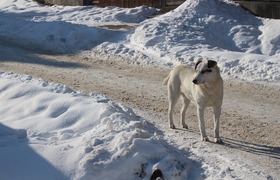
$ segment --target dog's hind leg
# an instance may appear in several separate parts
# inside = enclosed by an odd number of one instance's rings
[[[182,94],[181,96],[182,100],[182,104],[181,115],[181,123],[183,128],[188,129],[188,127],[185,122],[186,111],[190,103],[190,101],[186,96]]]
[[[220,137],[219,134],[219,123],[221,111],[221,107],[219,106],[220,107],[216,107],[212,108],[214,109],[214,141],[219,144],[223,143],[223,142]]]
[[[175,127],[174,123],[173,122],[173,114],[174,108],[178,100],[180,95],[179,90],[180,92],[179,86],[174,86],[174,84],[169,84],[168,87],[168,94],[169,104],[168,115],[170,128],[174,129]]]

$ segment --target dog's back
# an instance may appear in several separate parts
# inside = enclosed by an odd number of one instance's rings
[[[186,78],[184,77],[189,77],[191,80],[191,77],[194,73],[195,72],[191,67],[184,65],[180,65],[178,66],[177,66],[171,70],[171,71],[167,77],[167,78],[164,79],[163,84],[163,85],[167,85],[169,81],[169,79],[171,83],[174,79],[180,79],[180,81],[182,81]],[[172,80],[170,80],[171,77]]]
[[[191,68],[191,67],[184,65],[180,65],[172,69],[167,78],[164,79],[163,84],[168,86],[168,91],[176,96],[180,95],[184,95],[190,100],[194,103],[195,103],[195,100],[193,98],[194,84],[192,83],[193,77],[195,73],[194,69]],[[173,98],[175,97],[170,97]]]

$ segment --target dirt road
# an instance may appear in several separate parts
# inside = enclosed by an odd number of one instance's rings
[[[135,112],[153,123],[166,134],[168,141],[182,149],[192,141],[194,145],[199,139],[196,111],[193,105],[187,110],[187,122],[190,128],[188,131],[180,129],[178,113],[180,108],[178,105],[175,121],[178,129],[174,130],[169,129],[166,115],[168,106],[166,87],[162,86],[162,81],[171,70],[157,67],[143,67],[139,65],[130,65],[123,61],[113,61],[99,57],[90,57],[85,54],[74,55],[40,54],[38,50],[30,49],[25,49],[6,43],[0,44],[0,69],[4,71],[11,71],[16,73],[25,74],[64,84],[76,90],[81,90],[85,92],[99,92],[106,95],[112,99],[133,108]],[[265,172],[275,177],[280,179],[280,120],[279,116],[280,98],[280,87],[274,86],[267,86],[245,82],[225,80],[225,94],[221,120],[221,134],[225,142],[224,146],[211,144],[212,150],[217,150],[222,147],[227,153],[237,156],[241,159],[246,158]],[[206,126],[211,139],[213,126],[211,110],[207,110],[206,115]],[[178,138],[186,138],[186,144],[176,142]]]

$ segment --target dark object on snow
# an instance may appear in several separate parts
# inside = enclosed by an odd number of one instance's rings
[[[151,176],[150,180],[163,180],[163,175],[161,171],[162,170],[157,169],[155,170],[154,170],[153,174]]]

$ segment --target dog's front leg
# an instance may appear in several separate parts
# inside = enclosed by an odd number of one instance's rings
[[[199,128],[201,135],[201,140],[204,141],[209,141],[208,136],[207,138],[205,128],[204,117],[204,113],[205,107],[197,106],[197,111],[199,123]]]
[[[223,143],[223,142],[220,137],[219,134],[219,123],[221,112],[221,108],[219,105],[218,107],[214,107],[214,140],[215,142],[220,144]]]
[[[188,99],[184,96],[182,96],[182,102],[181,117],[181,123],[183,128],[188,129],[188,127],[185,121],[186,111],[190,103],[190,100]]]

